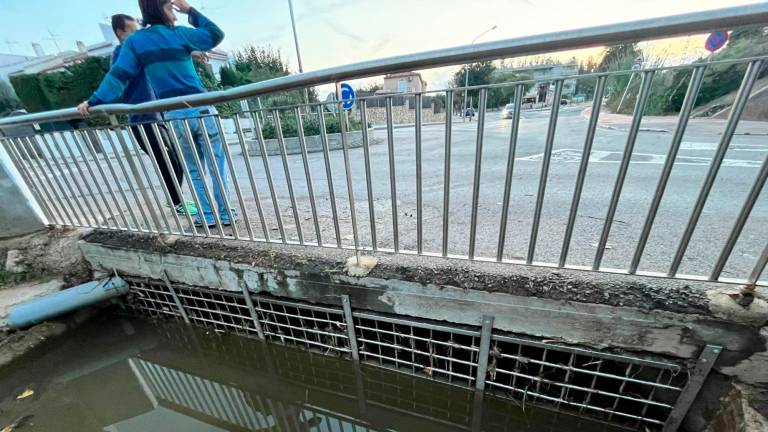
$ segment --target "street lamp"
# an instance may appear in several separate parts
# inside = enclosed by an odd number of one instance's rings
[[[300,73],[303,73],[303,67],[301,58],[298,38],[296,28],[294,15],[292,3],[292,0],[288,0],[290,14],[294,39],[297,58],[298,65]],[[305,86],[304,93],[305,103],[309,104],[307,88]]]
[[[467,101],[468,101],[467,96],[467,92],[469,73],[469,69],[468,64],[466,68],[465,79],[464,102],[464,108],[462,113],[462,117],[466,119]],[[479,38],[493,30],[497,29],[497,25],[493,25],[492,27],[479,34],[472,40],[471,45],[473,45]]]

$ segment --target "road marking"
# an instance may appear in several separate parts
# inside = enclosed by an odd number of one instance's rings
[[[552,152],[552,162],[577,163],[581,161],[581,155],[582,151],[578,149],[559,149]],[[600,151],[593,151],[590,155],[589,162],[594,163],[619,163],[622,158],[622,152]],[[666,155],[660,154],[633,153],[631,162],[634,164],[663,164],[666,159]],[[706,166],[710,164],[711,158],[703,157],[681,156],[679,154],[675,161],[675,165],[702,165]],[[731,167],[757,168],[761,166],[761,161],[733,159],[723,159],[722,167]],[[515,159],[519,161],[527,161],[540,162],[543,157],[543,153],[532,155]]]

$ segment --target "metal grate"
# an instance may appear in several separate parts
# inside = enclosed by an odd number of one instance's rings
[[[635,428],[661,429],[672,419],[676,403],[688,389],[689,374],[684,365],[668,361],[596,351],[507,334],[486,328],[452,325],[361,311],[347,312],[340,306],[324,306],[236,292],[224,292],[159,281],[126,277],[131,287],[132,296],[126,304],[135,311],[159,318],[173,317],[222,332],[232,332],[251,337],[260,337],[283,344],[346,358],[358,358],[364,363],[466,388],[486,388],[488,393],[500,398],[515,400],[524,407],[531,404],[548,407]],[[379,384],[366,390],[368,399],[392,406],[391,399],[399,399],[391,390],[396,387],[383,380]],[[467,407],[445,407],[451,416],[467,417]],[[297,376],[288,378],[302,379],[301,364],[295,368]],[[339,376],[329,376],[329,381],[339,383]],[[443,414],[434,413],[431,417],[446,418]],[[347,322],[353,323],[353,332],[347,328]],[[460,424],[466,421],[456,417],[455,422]],[[487,358],[487,366],[480,360]]]
[[[490,354],[487,383],[493,393],[527,402],[543,402],[553,404],[559,408],[565,406],[575,409],[580,413],[588,412],[610,421],[631,421],[635,426],[648,425],[663,426],[687,380],[687,373],[682,373],[680,365],[569,347],[556,346],[528,339],[494,334]]]

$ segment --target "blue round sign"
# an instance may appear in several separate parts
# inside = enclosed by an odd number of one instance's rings
[[[355,92],[352,86],[347,83],[343,83],[340,85],[342,104],[342,108],[346,110],[350,110],[354,106],[355,102],[356,96]]]
[[[711,52],[715,52],[724,46],[729,40],[729,36],[727,31],[717,31],[710,34],[705,43],[705,49]]]

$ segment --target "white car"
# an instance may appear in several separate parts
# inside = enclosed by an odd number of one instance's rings
[[[501,118],[504,119],[509,119],[513,118],[515,110],[515,105],[513,104],[508,104],[502,109],[501,114]]]

